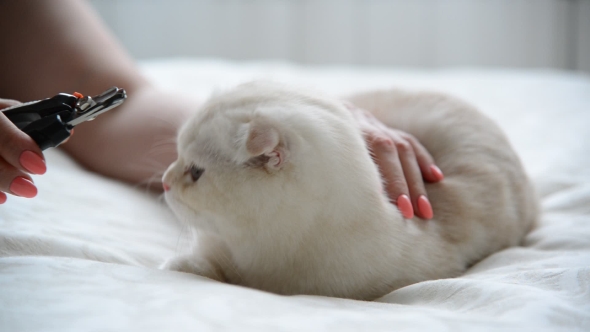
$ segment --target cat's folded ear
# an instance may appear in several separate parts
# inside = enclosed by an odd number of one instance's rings
[[[256,119],[249,122],[247,133],[245,133],[244,147],[249,157],[247,164],[256,167],[264,167],[268,170],[278,170],[283,167],[287,159],[288,152],[284,140],[282,139],[278,128],[269,122],[260,119]]]

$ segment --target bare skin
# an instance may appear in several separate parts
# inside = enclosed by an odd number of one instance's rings
[[[185,119],[199,107],[199,101],[159,90],[143,77],[134,62],[86,2],[73,0],[10,0],[0,2],[0,43],[3,47],[0,57],[0,98],[9,98],[14,100],[0,99],[0,109],[13,105],[15,100],[28,101],[50,97],[60,92],[80,92],[86,95],[95,95],[114,85],[126,89],[129,97],[122,106],[76,128],[76,133],[62,148],[82,165],[95,172],[130,183],[153,184],[158,191],[161,187],[159,176],[176,157],[175,140],[176,132]],[[433,159],[421,145],[406,134],[386,127],[364,112],[351,107],[351,111],[357,116],[375,160],[385,180],[387,192],[394,203],[400,204],[400,195],[406,195],[410,200],[410,209],[399,207],[407,217],[414,214],[425,219],[431,219],[431,215],[420,212],[416,207],[419,196],[425,196],[424,181],[442,181],[442,174],[432,170]],[[44,163],[43,154],[29,136],[21,132],[0,113],[0,205],[6,201],[6,194],[16,194],[12,189],[16,179],[33,183],[29,174],[43,174],[41,165],[31,170],[23,165],[23,152],[31,151]],[[28,196],[34,197],[30,191]]]

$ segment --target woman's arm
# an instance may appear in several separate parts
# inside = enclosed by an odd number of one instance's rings
[[[193,100],[178,100],[179,96],[173,96],[157,90],[141,75],[133,61],[96,15],[86,2],[74,0],[14,0],[0,2],[0,43],[3,47],[0,57],[0,96],[23,101],[35,100],[52,96],[60,92],[79,92],[89,95],[97,94],[114,85],[126,88],[129,98],[123,105],[102,115],[95,120],[81,125],[72,139],[62,147],[85,167],[105,175],[133,183],[143,183],[155,174],[160,173],[176,158],[174,140],[177,129],[190,112],[198,105]]]

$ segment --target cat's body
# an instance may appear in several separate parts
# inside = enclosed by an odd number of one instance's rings
[[[471,264],[500,249],[517,244],[538,218],[535,195],[518,159],[504,136],[493,122],[461,102],[441,95],[393,91],[364,94],[349,98],[354,104],[371,112],[385,124],[412,134],[427,148],[445,175],[443,182],[425,185],[433,206],[434,220],[427,221],[417,218],[405,220],[383,192],[381,180],[353,117],[343,104],[336,100],[267,83],[250,83],[210,99],[179,134],[179,158],[167,171],[163,181],[171,187],[166,196],[168,203],[182,221],[188,222],[200,230],[199,244],[194,253],[172,259],[165,264],[165,268],[194,273],[228,282],[282,294],[313,294],[360,299],[374,299],[405,285],[425,280],[457,276]]]

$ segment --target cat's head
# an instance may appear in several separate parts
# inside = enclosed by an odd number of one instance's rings
[[[367,175],[367,168],[373,167],[360,134],[350,113],[340,101],[268,82],[255,82],[241,85],[229,91],[212,97],[201,108],[182,128],[178,137],[178,158],[168,169],[163,178],[167,202],[180,218],[191,221],[205,215],[213,216],[230,223],[240,222],[244,226],[256,224],[261,220],[268,222],[286,216],[300,215],[302,219],[314,219],[313,215],[331,207],[355,202],[346,202],[348,196],[343,196],[342,191],[356,190],[354,182]],[[342,200],[332,205],[334,199]]]

